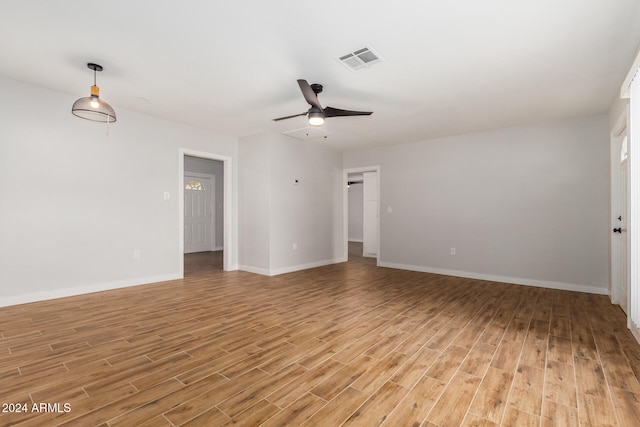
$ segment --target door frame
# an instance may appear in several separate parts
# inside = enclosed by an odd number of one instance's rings
[[[376,266],[379,262],[381,249],[380,246],[380,204],[381,184],[380,165],[373,166],[350,168],[343,169],[343,241],[343,256],[340,262],[344,262],[348,261],[348,220],[349,216],[348,203],[348,174],[370,172],[376,172],[377,182],[377,219],[376,223],[377,231],[377,243]]]
[[[236,258],[237,246],[233,232],[234,226],[233,222],[232,169],[232,158],[228,156],[184,148],[180,148],[178,158],[178,175],[177,177],[178,187],[178,255],[179,277],[184,278],[184,184],[183,182],[185,173],[184,166],[185,156],[219,161],[223,163],[223,262],[223,270],[227,271],[237,269],[233,263]]]
[[[610,156],[610,181],[611,185],[610,198],[610,219],[609,228],[610,236],[609,240],[610,258],[610,280],[609,289],[611,302],[618,305],[621,303],[622,269],[626,264],[627,307],[624,308],[630,326],[629,306],[630,292],[630,260],[629,235],[627,238],[626,263],[622,259],[623,253],[619,236],[613,233],[613,229],[620,226],[620,222],[617,218],[621,215],[625,216],[624,223],[628,230],[630,221],[629,208],[629,164],[627,159],[627,183],[626,187],[627,207],[626,212],[621,212],[622,201],[621,190],[621,163],[620,158],[622,142],[626,136],[629,141],[628,128],[628,118],[629,110],[628,106],[622,110],[611,131]]]

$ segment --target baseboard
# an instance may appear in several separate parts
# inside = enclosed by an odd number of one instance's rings
[[[153,283],[181,279],[178,274],[171,274],[109,282],[88,286],[60,289],[19,295],[8,297],[0,297],[0,307],[4,307],[35,302],[110,290]],[[490,281],[548,288],[597,294],[608,295],[608,288],[599,288],[582,285],[500,276],[411,265],[379,261],[378,266],[383,267],[422,272]],[[338,263],[345,262],[347,259],[340,258],[273,269],[266,269],[243,265],[234,266],[234,269],[267,276],[273,276]],[[640,330],[632,322],[630,330],[640,343]]]
[[[288,273],[307,269],[314,268],[346,261],[342,259],[333,259],[331,260],[325,260],[316,262],[297,265],[273,269],[260,268],[249,266],[243,265],[239,266],[240,270],[263,275],[270,276],[274,276]]]
[[[8,297],[0,297],[0,307],[4,307],[41,301],[86,294],[105,291],[134,286],[160,282],[180,279],[181,277],[175,273],[170,275],[162,275],[140,278],[122,280],[87,286],[52,290],[25,294]]]
[[[348,241],[350,242],[363,243],[363,240],[361,239],[355,239],[349,238]]]
[[[339,263],[341,261],[338,259],[332,259],[330,260],[326,260],[310,263],[280,268],[271,270],[271,275],[273,276],[307,269],[319,267],[327,265]]]
[[[608,295],[608,288],[604,287],[600,288],[583,285],[558,282],[545,281],[493,275],[489,275],[480,273],[468,272],[411,265],[392,263],[379,261],[377,266],[383,267],[422,272],[452,276],[505,283],[539,287],[595,294]]]
[[[268,269],[261,268],[245,265],[239,265],[238,268],[241,271],[257,274],[269,276],[270,270]]]

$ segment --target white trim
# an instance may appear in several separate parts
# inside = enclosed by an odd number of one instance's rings
[[[627,133],[629,109],[629,105],[627,103],[624,107],[620,113],[611,131],[611,136],[616,137],[620,136],[624,133]]]
[[[223,216],[223,270],[228,271],[233,270],[237,270],[238,249],[237,239],[233,232],[234,222],[234,213],[232,188],[233,190],[232,158],[228,156],[188,149],[184,148],[180,148],[178,158],[178,228],[178,244],[179,276],[180,278],[184,277],[184,188],[183,181],[185,172],[184,169],[184,157],[188,156],[220,161],[223,162],[223,175],[224,179],[223,188],[223,201],[224,205]]]
[[[181,277],[175,274],[162,275],[128,279],[87,286],[59,289],[55,290],[38,292],[7,297],[0,298],[0,307],[3,307],[15,305],[75,296],[92,293],[100,292],[129,287],[181,279]]]
[[[384,262],[380,262],[378,266],[383,267],[414,271],[467,278],[512,284],[554,289],[581,292],[596,294],[607,295],[608,291],[607,287],[593,287],[584,285],[528,279],[502,276],[490,275],[479,273],[452,270],[394,263]]]
[[[334,259],[330,260],[317,261],[310,263],[297,265],[274,269],[271,270],[271,275],[273,276],[293,272],[313,268],[334,264],[342,262],[340,259]]]
[[[331,260],[326,260],[303,264],[285,267],[273,269],[269,269],[253,267],[252,266],[240,265],[239,268],[240,270],[252,273],[268,276],[274,276],[298,271],[344,262],[342,259],[333,259]]]
[[[630,91],[629,93],[631,83],[633,80],[636,74],[640,68],[640,50],[637,54],[635,59],[621,87],[620,96],[621,98],[625,99],[630,97]]]
[[[252,266],[244,265],[239,265],[238,268],[241,271],[267,276],[271,276],[270,271],[269,269],[260,268]]]
[[[350,242],[363,243],[363,240],[361,239],[348,239],[348,242]]]
[[[380,198],[381,190],[381,182],[380,165],[374,166],[350,168],[343,169],[343,255],[337,262],[344,262],[348,261],[348,244],[349,240],[348,233],[348,175],[353,173],[376,172],[377,180],[377,212],[377,253],[375,257],[377,265],[379,262],[381,249],[380,244],[380,210],[381,202]]]

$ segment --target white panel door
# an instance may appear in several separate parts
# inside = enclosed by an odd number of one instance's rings
[[[377,172],[365,172],[363,175],[363,256],[368,257],[377,257],[378,249],[378,185]]]
[[[212,229],[211,186],[212,184],[211,179],[185,175],[184,180],[184,253],[204,252],[212,250]]]
[[[628,171],[628,163],[625,158],[621,164],[620,194],[621,214],[618,218],[619,222],[617,230],[620,234],[620,278],[619,301],[620,306],[628,315],[628,296],[629,292],[628,255],[627,221],[628,211],[628,193],[627,189]]]

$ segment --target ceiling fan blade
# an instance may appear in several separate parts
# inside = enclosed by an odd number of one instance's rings
[[[370,115],[374,112],[370,112],[356,111],[339,109],[331,107],[327,107],[323,110],[325,117],[329,117],[352,116],[357,116]]]
[[[314,106],[322,110],[322,107],[318,99],[316,94],[306,80],[302,79],[298,79],[297,81],[305,99],[311,106]]]
[[[278,121],[288,119],[295,117],[302,116],[306,116],[307,114],[307,112],[302,113],[298,114],[282,117],[273,119],[273,121]]]

